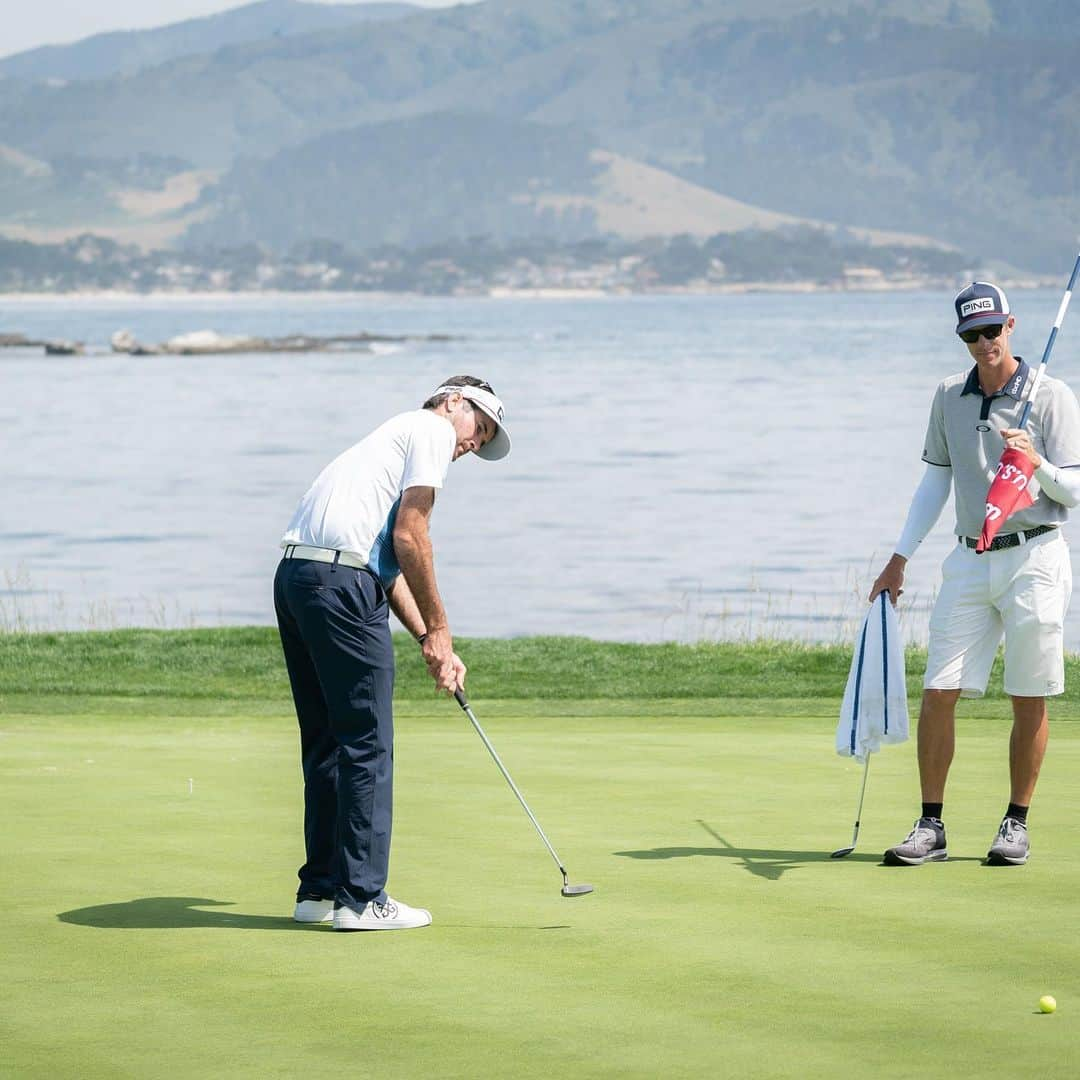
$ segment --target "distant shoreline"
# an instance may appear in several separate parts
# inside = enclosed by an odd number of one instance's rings
[[[705,296],[742,295],[754,293],[811,294],[906,292],[935,292],[957,287],[955,281],[920,279],[854,284],[824,283],[811,281],[779,282],[758,281],[704,286],[678,286],[648,289],[618,289],[545,287],[521,288],[494,286],[489,289],[442,293],[412,291],[322,290],[160,290],[145,292],[110,290],[82,290],[50,292],[0,292],[0,304],[6,301],[41,303],[60,301],[127,302],[142,300],[183,302],[197,300],[220,302],[232,300],[287,299],[324,303],[331,301],[418,299],[445,300],[503,300],[594,299],[662,296]],[[1017,290],[1057,287],[1061,282],[1055,277],[996,278],[1002,287]]]

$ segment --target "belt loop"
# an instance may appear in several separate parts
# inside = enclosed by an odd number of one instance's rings
[[[337,568],[341,555],[341,550],[335,550],[334,554],[334,558],[331,565],[331,572],[336,573]]]
[[[293,552],[295,548],[295,545],[287,545],[285,550],[284,559],[293,559]]]
[[[1027,533],[1023,530],[1018,530],[1016,534],[1018,538],[1020,545],[1026,544],[1027,540]]]

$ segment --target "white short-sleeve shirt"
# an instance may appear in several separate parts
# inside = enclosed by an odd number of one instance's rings
[[[364,560],[385,585],[401,573],[392,544],[393,527],[402,493],[410,487],[442,488],[456,445],[456,435],[450,420],[430,410],[420,409],[393,417],[328,464],[303,496],[281,540],[281,547],[302,544],[348,552]]]

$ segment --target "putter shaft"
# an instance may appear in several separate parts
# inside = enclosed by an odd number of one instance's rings
[[[479,724],[463,692],[457,689],[454,695],[456,700],[467,716],[505,779],[529,818],[551,855],[563,877],[564,889],[568,884],[567,873],[560,859],[501,760],[495,749]]]

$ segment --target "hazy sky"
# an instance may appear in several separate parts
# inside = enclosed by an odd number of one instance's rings
[[[244,0],[150,0],[98,0],[91,4],[81,0],[0,0],[0,8],[5,9],[0,19],[0,57],[42,45],[67,43],[98,33],[117,30],[153,27],[211,14],[243,5]],[[407,0],[419,6],[430,7],[450,6],[461,0]]]

